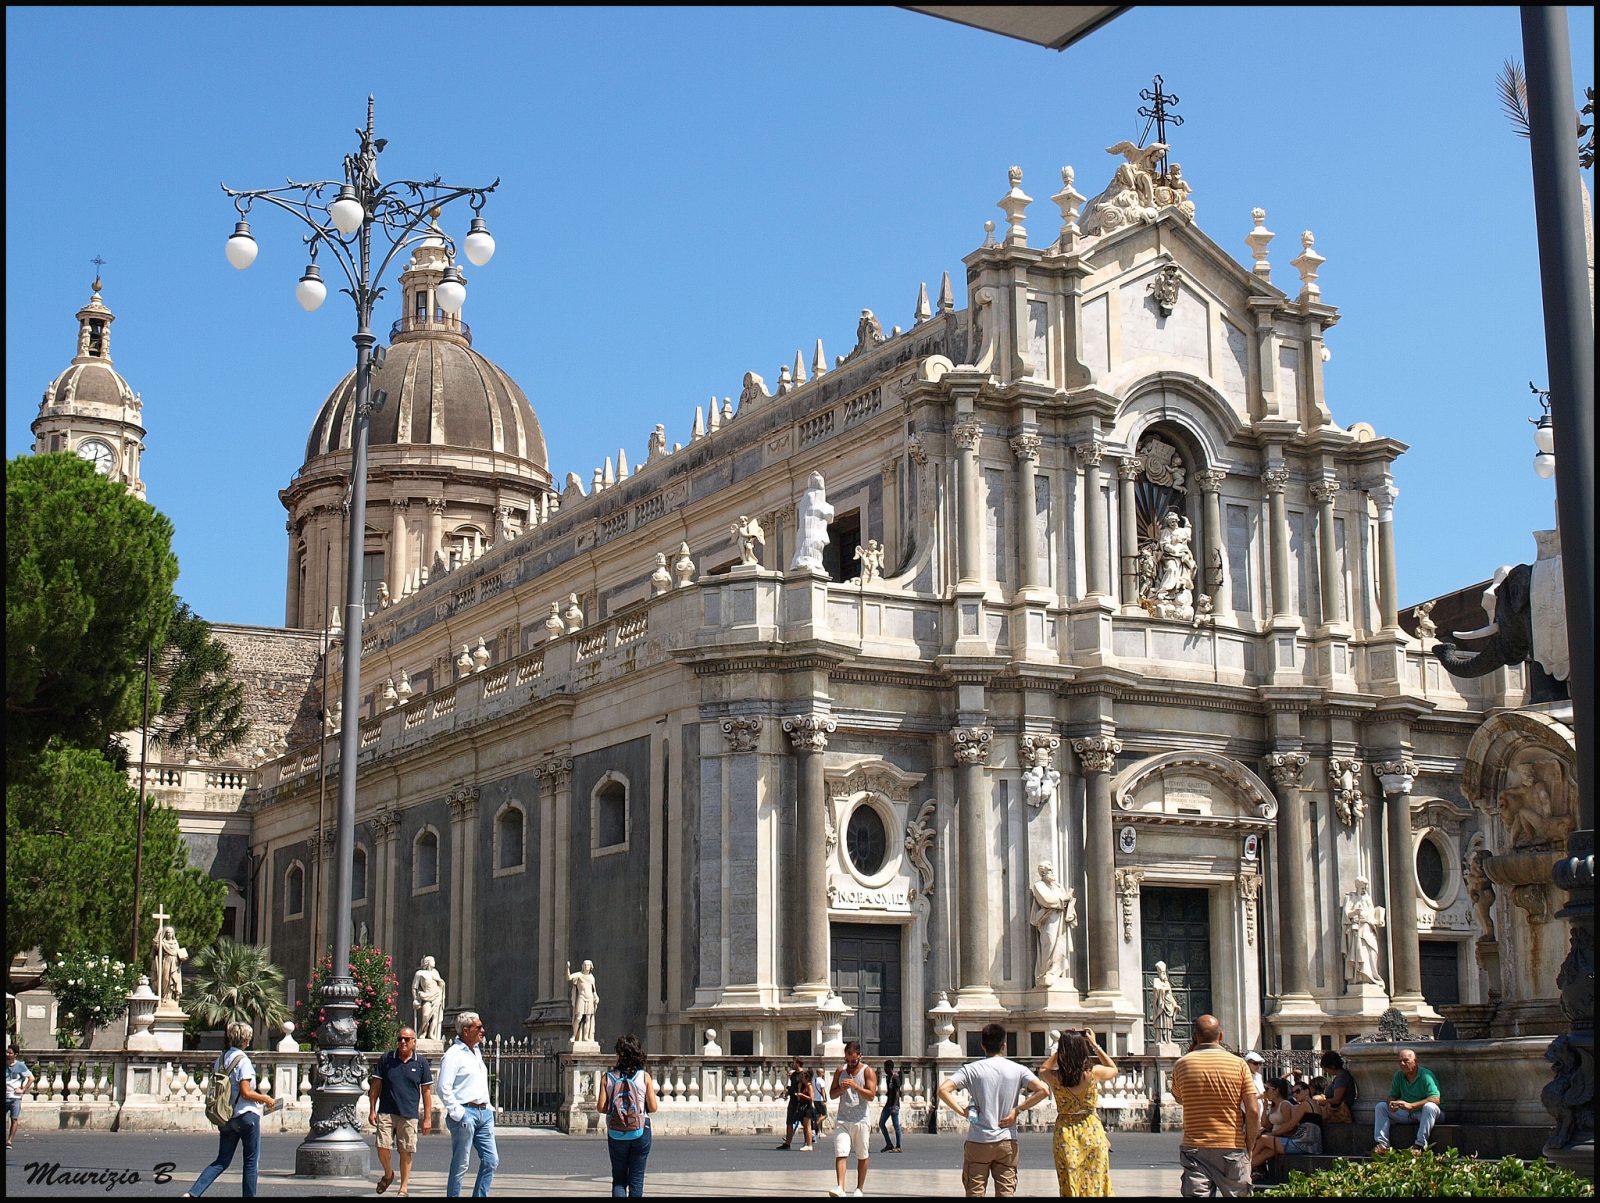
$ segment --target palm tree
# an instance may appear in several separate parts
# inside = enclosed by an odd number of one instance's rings
[[[232,1021],[247,1021],[263,1039],[271,1028],[280,1028],[290,1017],[284,994],[285,976],[261,947],[220,936],[214,945],[198,953],[186,969],[183,1005],[202,1028],[223,1028]]]

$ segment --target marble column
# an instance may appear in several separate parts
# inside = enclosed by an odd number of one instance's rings
[[[1306,890],[1310,851],[1307,819],[1301,793],[1303,773],[1309,758],[1301,752],[1270,753],[1266,758],[1279,800],[1276,831],[1279,915],[1280,919],[1278,935],[1281,966],[1280,996],[1310,996],[1310,975]]]
[[[1210,469],[1196,472],[1192,478],[1202,493],[1203,503],[1203,561],[1197,573],[1197,595],[1204,594],[1213,598],[1213,614],[1232,613],[1230,601],[1231,591],[1227,585],[1225,565],[1226,561],[1220,492],[1226,474],[1222,470]]]
[[[1279,466],[1263,471],[1262,480],[1268,493],[1270,533],[1270,576],[1272,596],[1272,611],[1274,619],[1293,619],[1297,617],[1291,607],[1290,586],[1289,531],[1285,495],[1289,474],[1286,468]]]
[[[285,527],[288,538],[288,552],[286,586],[285,625],[291,628],[301,627],[301,583],[299,569],[298,541],[296,523],[292,520],[286,520]]]
[[[1044,584],[1039,555],[1039,535],[1036,496],[1036,468],[1041,446],[1041,436],[1029,430],[1010,439],[1010,446],[1017,461],[1016,484],[1016,504],[1018,512],[1019,570],[1019,586],[1026,590],[1037,589]]]
[[[1138,544],[1136,482],[1143,469],[1143,457],[1136,455],[1118,457],[1119,489],[1121,603],[1124,607],[1137,608],[1139,599]]]
[[[423,555],[424,565],[431,570],[436,556],[440,553],[443,547],[443,520],[446,502],[439,498],[429,498],[426,503],[429,515],[428,519],[427,542]]]
[[[451,859],[450,864],[451,932],[448,981],[455,1010],[470,1007],[476,1003],[474,984],[475,952],[475,827],[479,790],[475,785],[463,784],[450,792],[447,798],[451,823]]]
[[[1321,625],[1325,626],[1345,623],[1345,615],[1343,610],[1334,513],[1334,501],[1340,489],[1340,482],[1332,479],[1323,479],[1313,483],[1310,490],[1318,505],[1318,543],[1320,574]]]
[[[1385,796],[1386,822],[1388,907],[1387,926],[1390,944],[1390,997],[1399,1007],[1402,1000],[1424,1006],[1421,988],[1416,892],[1413,887],[1415,852],[1410,803],[1410,794],[1419,770],[1415,762],[1402,756],[1393,760],[1373,762]],[[1403,1012],[1411,1009],[1401,1005]]]
[[[981,530],[983,500],[979,470],[979,450],[982,436],[981,425],[973,415],[968,414],[953,427],[951,433],[957,447],[958,577],[960,585],[981,585],[984,579]]]
[[[1096,439],[1076,445],[1075,450],[1083,468],[1086,579],[1086,595],[1103,597],[1109,593],[1107,566],[1107,507],[1102,489],[1100,464],[1105,452],[1105,445]]]
[[[400,497],[390,501],[391,517],[390,552],[388,580],[392,599],[398,601],[404,594],[406,578],[410,570],[408,561],[409,547],[407,516],[410,503],[408,498]]]
[[[1400,490],[1391,483],[1386,483],[1368,491],[1377,507],[1378,513],[1379,570],[1378,591],[1382,630],[1391,631],[1398,629],[1397,575],[1393,520],[1393,509]]]
[[[787,859],[786,900],[793,906],[789,916],[794,939],[794,992],[822,995],[829,989],[829,925],[826,890],[826,854],[827,800],[824,767],[828,737],[836,728],[836,720],[824,714],[803,714],[783,718],[781,726],[790,739],[797,758],[796,853]]]
[[[989,929],[989,901],[991,862],[988,836],[989,794],[984,770],[994,732],[988,727],[957,727],[950,731],[956,768],[956,801],[958,817],[959,909],[958,953],[960,962],[958,984],[963,995],[980,1002],[992,994],[992,973],[993,947]]]
[[[398,843],[400,815],[394,807],[386,806],[375,812],[371,821],[376,847],[377,880],[375,887],[369,882],[369,889],[376,900],[373,939],[392,956],[395,951],[395,938],[400,928],[397,889],[399,872]]]
[[[1089,983],[1091,994],[1120,995],[1120,975],[1116,937],[1116,909],[1111,903],[1114,893],[1115,845],[1113,831],[1111,779],[1116,757],[1122,750],[1122,742],[1109,734],[1072,740],[1072,747],[1079,757],[1086,783],[1085,856],[1087,896],[1095,902],[1086,908],[1087,920]]]
[[[886,574],[893,571],[900,561],[902,545],[900,535],[900,498],[898,461],[892,457],[880,470],[882,497],[882,539],[884,554],[883,572]]]

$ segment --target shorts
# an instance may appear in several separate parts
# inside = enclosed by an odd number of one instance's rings
[[[419,1120],[389,1113],[379,1113],[376,1126],[377,1147],[381,1149],[394,1149],[397,1135],[401,1152],[416,1152],[418,1142]]]
[[[12,1120],[20,1120],[22,1105],[22,1097],[6,1098],[6,1110]]]
[[[1301,1142],[1289,1137],[1280,1137],[1279,1141],[1283,1155],[1320,1155],[1321,1151],[1320,1144],[1314,1149],[1310,1143]]]
[[[870,1123],[866,1120],[851,1122],[842,1122],[837,1124],[834,1139],[834,1152],[836,1158],[845,1158],[853,1154],[858,1161],[867,1161],[870,1155]]]

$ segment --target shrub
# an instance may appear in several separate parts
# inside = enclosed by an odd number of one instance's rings
[[[185,973],[184,1005],[196,1030],[211,1028],[224,1029],[232,1021],[248,1022],[263,1042],[291,1016],[284,1000],[284,975],[261,947],[220,936],[214,945],[198,952]]]
[[[357,1047],[368,1052],[392,1048],[400,1026],[397,1006],[398,982],[392,971],[392,958],[376,946],[356,945],[351,948],[349,971],[359,990],[355,1013],[357,1021]],[[304,996],[296,1005],[294,1017],[298,1034],[314,1044],[318,1027],[327,1019],[322,1007],[321,993],[323,984],[334,972],[331,954],[313,971]]]
[[[64,1048],[78,1047],[91,1026],[100,1026],[114,1021],[127,1012],[127,995],[135,988],[139,973],[138,966],[126,964],[108,957],[79,952],[61,957],[46,966],[41,983],[54,994],[58,1002],[57,1042]]]
[[[1463,1156],[1454,1147],[1437,1154],[1429,1150],[1418,1156],[1407,1150],[1393,1150],[1368,1160],[1351,1160],[1309,1175],[1296,1171],[1280,1186],[1255,1192],[1259,1195],[1282,1197],[1354,1197],[1369,1196],[1435,1197],[1446,1196],[1554,1197],[1594,1196],[1594,1183],[1545,1160],[1524,1162],[1512,1157],[1492,1161]]]

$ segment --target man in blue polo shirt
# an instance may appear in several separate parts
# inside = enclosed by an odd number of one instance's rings
[[[432,1094],[432,1073],[426,1060],[415,1052],[417,1038],[413,1029],[406,1027],[400,1030],[396,1049],[384,1053],[371,1075],[369,1095],[369,1123],[376,1128],[378,1155],[384,1173],[377,1186],[377,1193],[384,1193],[395,1179],[389,1152],[398,1145],[400,1174],[399,1195],[408,1195],[411,1164],[417,1145],[420,1112],[420,1131],[425,1134],[431,1130]]]

